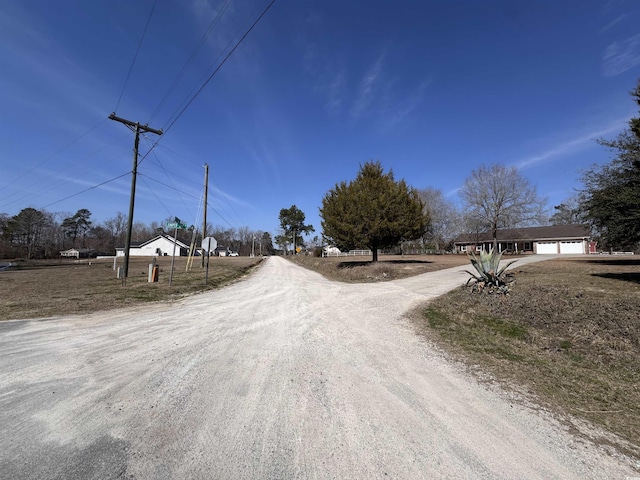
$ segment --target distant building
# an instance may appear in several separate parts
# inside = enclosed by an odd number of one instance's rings
[[[73,248],[60,252],[61,257],[72,258],[77,258],[75,259],[84,258],[92,258],[96,256],[96,252],[92,249],[82,248],[79,249]]]
[[[322,253],[323,257],[334,256],[340,256],[341,252],[341,251],[338,247],[334,246],[325,246]]]
[[[556,225],[509,229],[499,229],[497,233],[498,251],[512,253],[557,254],[580,254],[595,253],[591,251],[594,242],[590,242],[590,234],[587,226],[578,224],[570,225]],[[462,234],[454,241],[455,253],[461,253],[489,251],[493,248],[493,238],[491,232],[483,232],[475,234]]]
[[[229,256],[232,252],[230,248],[219,245],[218,245],[216,249],[214,250],[213,254],[220,257]]]
[[[166,234],[160,234],[155,237],[147,241],[137,244],[130,245],[129,256],[169,256],[173,254],[175,240],[175,256],[187,256],[189,251],[189,246],[179,240],[176,241],[173,236]],[[125,256],[125,247],[118,247],[116,250],[116,256]],[[200,255],[200,251],[195,251],[194,255]]]

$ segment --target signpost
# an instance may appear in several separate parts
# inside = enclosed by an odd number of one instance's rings
[[[217,240],[213,237],[205,237],[202,241],[202,250],[207,252],[207,258],[205,278],[205,286],[208,282],[208,277],[209,261],[210,253],[217,248]]]
[[[172,284],[172,279],[174,268],[175,253],[177,241],[177,233],[178,229],[185,229],[188,227],[181,222],[179,218],[175,217],[175,221],[166,224],[167,229],[175,229],[174,238],[173,252],[172,257],[171,268],[169,280],[169,286],[173,285]]]

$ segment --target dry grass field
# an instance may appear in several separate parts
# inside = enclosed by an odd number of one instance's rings
[[[188,294],[224,286],[247,274],[261,262],[261,257],[210,257],[208,282],[205,286],[205,268],[200,267],[200,258],[196,258],[191,269],[186,271],[186,257],[176,257],[172,282],[169,287],[169,279],[171,267],[171,257],[158,257],[158,264],[160,271],[158,283],[148,283],[148,266],[152,259],[131,257],[126,286],[113,269],[113,259],[21,261],[13,261],[11,267],[0,272],[0,320],[47,317],[68,314],[76,314],[117,308],[147,302],[173,299]],[[123,266],[124,258],[117,258],[118,265]]]
[[[333,257],[320,258],[309,256],[299,256],[287,256],[286,258],[295,263],[306,268],[319,272],[328,279],[345,282],[371,282],[388,281],[407,277],[456,266],[470,264],[465,255],[381,255],[377,263],[371,263],[371,256]]]

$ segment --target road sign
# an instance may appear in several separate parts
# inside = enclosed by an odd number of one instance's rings
[[[217,247],[217,240],[213,237],[205,237],[202,241],[202,248],[203,250],[208,252],[209,253],[213,252]]]
[[[186,229],[187,227],[186,225],[181,223],[174,222],[172,223],[167,223],[166,226],[169,229]]]

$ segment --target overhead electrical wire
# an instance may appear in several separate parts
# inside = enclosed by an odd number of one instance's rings
[[[143,175],[142,177],[141,175],[141,179],[148,189],[154,196],[158,202],[165,210],[168,214],[169,216],[173,216],[172,213],[162,201],[156,193],[149,185],[146,181]]]
[[[186,103],[176,116],[170,122],[163,130],[165,134],[170,130],[177,121],[184,113],[191,104],[199,95],[207,85],[215,76],[221,68],[264,16],[275,2],[275,0],[272,0],[261,13],[246,32],[241,37],[220,63],[209,76],[200,87]]]
[[[155,152],[153,152],[153,155],[163,172],[171,184],[173,185],[173,180],[164,167],[159,158]],[[180,197],[181,200],[183,204],[187,210],[188,211],[190,210],[183,198],[184,197]],[[149,142],[149,140],[145,137],[145,141]]]
[[[163,135],[158,138],[151,146],[145,155],[139,160],[139,164],[143,162],[146,158],[155,148],[182,115],[215,76],[226,62],[260,21],[275,2],[275,0],[271,0],[271,1],[252,24],[239,39],[233,47],[203,83],[173,118],[163,130]]]
[[[66,200],[74,197],[91,190],[100,187],[130,174],[132,172],[128,171],[127,172],[95,185],[81,191],[65,197],[49,204],[42,207],[43,209],[51,206]]]
[[[252,24],[239,39],[218,65],[189,99],[177,112],[177,114],[172,115],[166,126],[163,130],[164,135],[158,138],[155,142],[139,161],[140,164],[154,149],[166,134],[181,117],[237,49],[269,10],[275,2],[275,0],[271,0]],[[117,102],[115,111],[117,111],[130,77],[154,11],[157,4],[157,0],[155,0],[146,23],[135,54],[129,69],[121,92]],[[100,187],[125,176],[131,173],[131,170],[120,175],[58,200],[42,207],[46,208],[89,191]],[[211,207],[213,211],[217,215],[231,227],[235,228],[227,219],[218,212],[215,208]],[[145,175],[150,180],[154,181],[179,192],[176,188],[158,181],[150,177]],[[94,127],[73,142],[74,143],[101,124]],[[154,116],[166,100],[163,98],[160,107],[154,111]],[[180,192],[192,198],[196,197],[185,192]],[[228,8],[228,2],[223,9]]]
[[[23,178],[55,157],[93,131],[103,124],[108,118],[103,118],[101,121],[64,146],[45,158],[41,161],[37,163],[29,169],[13,179],[7,184],[0,188],[2,190],[19,180]]]
[[[197,199],[197,197],[193,195],[180,190],[170,185],[158,180],[153,178],[148,175],[138,172],[138,176],[143,176],[149,180],[181,193],[187,196],[192,198]],[[208,201],[207,203],[208,207],[217,215],[231,227],[236,228],[233,224],[226,219],[223,215],[219,213],[217,209],[212,206]]]
[[[65,178],[59,178],[56,180],[52,180],[51,176],[47,176],[43,181],[47,184],[41,187],[36,183],[30,183],[30,188],[25,191],[17,191],[6,197],[7,200],[18,194],[28,195],[29,201],[31,202],[35,199],[41,196],[47,192],[60,187],[60,185],[73,182],[73,179]],[[86,157],[83,157],[69,165],[72,167],[80,163],[83,167],[74,170],[76,177],[89,170],[95,170],[95,165],[91,165],[86,161]],[[123,139],[119,137],[117,140],[89,154],[90,157],[110,147]],[[22,197],[13,200],[4,202],[6,206],[15,204],[23,201]],[[123,152],[119,152],[111,158],[118,158],[122,157]],[[32,193],[33,189],[37,189],[37,193]],[[130,146],[125,150],[130,152]]]
[[[170,189],[175,191],[192,198],[197,199],[198,199],[198,197],[183,191],[173,186],[156,179],[148,175],[141,172],[138,172],[138,176],[142,176],[154,182],[164,186]]]
[[[207,30],[202,37],[199,43],[193,51],[174,80],[162,99],[152,114],[148,122],[150,124],[165,104],[169,97],[172,93],[203,46],[215,27],[216,27],[222,17],[227,10],[232,0],[227,0],[227,1],[212,20]]]
[[[152,7],[141,37],[138,44],[137,48],[131,63],[123,86],[119,96],[114,111],[116,113],[118,108],[127,85],[129,80],[138,55],[140,50],[153,14],[158,0],[155,0]]]

